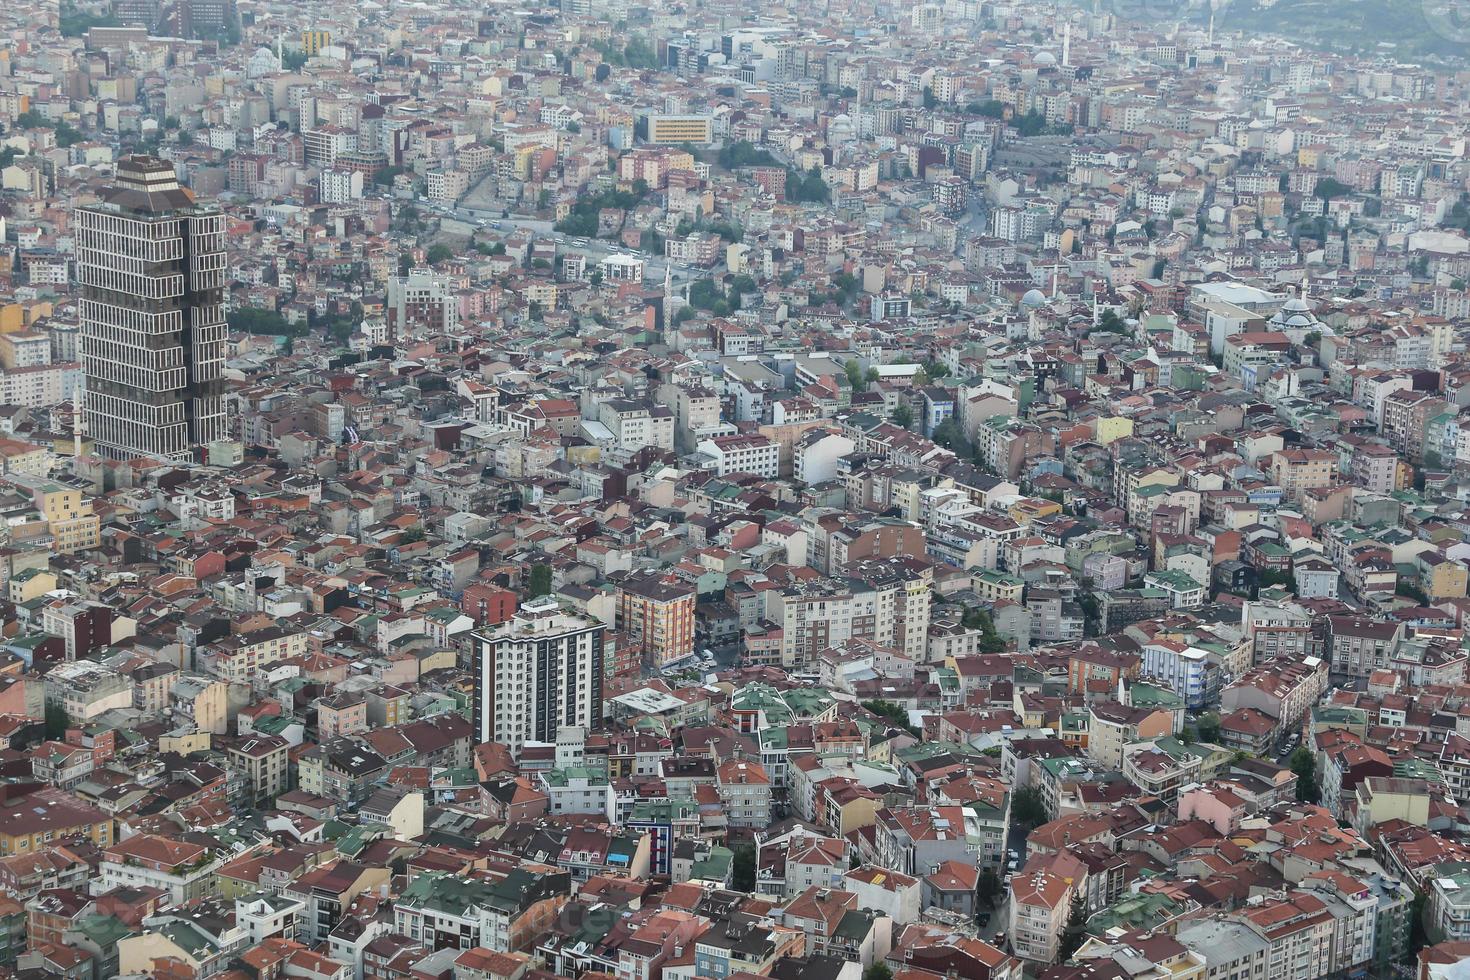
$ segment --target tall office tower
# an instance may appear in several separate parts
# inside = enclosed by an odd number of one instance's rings
[[[174,36],[210,40],[217,38],[238,21],[235,0],[174,0],[172,7],[165,17],[168,26],[172,28]]]
[[[554,742],[559,726],[596,727],[602,720],[604,624],[563,612],[553,598],[545,597],[526,602],[509,622],[475,635],[475,657],[478,674],[474,702],[479,742],[492,741],[504,744],[517,754],[526,742]]]
[[[192,447],[224,438],[227,429],[221,381],[226,329],[223,303],[226,268],[224,217],[217,208],[197,205],[192,192],[180,186],[172,164],[149,156],[130,156],[119,161],[115,186],[102,194],[102,203],[79,208],[76,214],[76,256],[81,295],[81,356],[87,387],[85,425],[99,455],[120,459],[147,457],[180,461],[190,459]]]

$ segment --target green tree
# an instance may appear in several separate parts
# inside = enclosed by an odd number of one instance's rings
[[[1313,195],[1328,203],[1334,198],[1350,193],[1351,188],[1334,178],[1328,177],[1320,180],[1316,183]]]
[[[1027,786],[1015,792],[1011,802],[1011,816],[1014,823],[1023,828],[1032,829],[1046,823],[1050,818],[1039,788],[1032,786]]]
[[[874,714],[889,720],[917,737],[921,736],[921,731],[910,724],[907,711],[894,702],[880,699],[874,699],[861,702],[863,706]]]
[[[231,330],[262,336],[299,336],[305,332],[305,328],[299,325],[289,323],[278,311],[259,308],[245,307],[231,311],[227,316],[227,324]]]
[[[62,35],[68,37],[82,37],[93,27],[104,27],[119,26],[119,20],[110,14],[96,14],[80,10],[73,3],[65,3],[60,6],[59,17],[59,30]]]
[[[538,598],[550,594],[552,590],[552,568],[546,564],[536,564],[531,569],[529,579],[528,589],[531,598]]]
[[[969,447],[960,423],[952,417],[946,419],[934,428],[931,438],[936,444],[956,452],[957,455],[969,456]]]
[[[1321,795],[1315,772],[1315,758],[1311,750],[1305,745],[1301,745],[1294,751],[1289,760],[1291,769],[1297,776],[1296,795],[1297,801],[1314,804],[1320,801]]]
[[[1430,602],[1429,598],[1423,589],[1408,580],[1401,579],[1396,582],[1395,595],[1413,599],[1419,606],[1428,606]]]
[[[688,301],[690,305],[699,310],[713,310],[718,302],[724,301],[724,293],[712,279],[696,279],[688,288]]]
[[[891,416],[893,423],[905,429],[909,429],[913,425],[914,419],[914,415],[912,409],[905,403],[900,403],[894,410]]]
[[[594,269],[589,277],[589,282],[594,288],[599,287],[604,282],[604,277],[601,269]]]
[[[65,148],[75,145],[83,140],[83,134],[64,120],[56,122],[55,133],[58,146]],[[180,143],[192,142],[192,136],[186,133],[180,133]]]
[[[649,70],[660,68],[656,53],[646,38],[636,33],[623,50],[623,54],[626,65],[631,68]]]
[[[1110,309],[1104,311],[1099,318],[1098,324],[1093,328],[1094,332],[1125,333],[1127,329],[1125,321],[1114,311]]]
[[[854,358],[848,360],[844,366],[845,373],[850,386],[854,392],[864,392],[867,387],[867,378],[858,360]]]
[[[1086,937],[1086,913],[1081,894],[1076,894],[1073,898],[1068,922],[1061,935],[1058,951],[1057,962],[1064,963],[1071,959],[1081,947]]]
[[[757,855],[755,845],[748,843],[740,843],[733,848],[733,862],[731,886],[733,890],[748,893],[753,892],[756,885],[756,867]]]
[[[648,190],[646,182],[639,180],[634,182],[630,192],[611,189],[594,194],[582,194],[573,204],[570,213],[555,224],[556,231],[580,237],[595,237],[599,230],[600,212],[605,209],[631,211],[647,194]]]
[[[818,168],[814,167],[804,174],[794,169],[788,169],[785,190],[787,200],[797,203],[826,203],[830,201],[830,190],[822,178]]]
[[[1208,712],[1201,715],[1196,722],[1196,729],[1201,742],[1216,743],[1220,733],[1220,719],[1218,713]]]
[[[777,166],[777,161],[767,150],[755,148],[749,141],[741,140],[726,145],[718,154],[717,161],[720,166],[730,170],[747,167],[764,166]]]
[[[1432,921],[1427,909],[1426,891],[1421,890],[1415,892],[1410,908],[1410,935],[1408,949],[1419,950],[1428,945],[1442,942],[1444,938],[1441,931]]]
[[[893,980],[893,974],[891,969],[883,961],[876,961],[863,972],[862,980]]]
[[[968,630],[979,630],[982,635],[980,650],[984,653],[998,653],[1006,650],[1006,642],[997,632],[990,612],[982,606],[971,606],[965,610],[962,616],[962,626]]]
[[[44,706],[44,719],[46,739],[54,741],[58,741],[64,738],[68,727],[68,717],[62,705],[58,702],[47,700]]]
[[[284,51],[281,59],[283,68],[288,71],[293,72],[297,71],[303,67],[309,59],[310,56],[303,50],[293,50],[291,51]]]
[[[395,178],[400,174],[404,173],[404,168],[396,166],[390,166],[381,169],[375,172],[372,179],[374,183],[383,186],[391,186]]]
[[[441,243],[433,245],[428,251],[426,256],[427,260],[430,265],[438,265],[454,257],[454,251],[450,247]]]

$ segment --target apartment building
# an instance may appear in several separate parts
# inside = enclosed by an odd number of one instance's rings
[[[526,602],[509,621],[494,628],[472,634],[478,679],[472,703],[480,742],[497,741],[518,753],[526,741],[553,742],[561,725],[595,727],[602,719],[605,625],[562,611],[555,599],[544,597]]]
[[[780,475],[780,446],[774,441],[761,435],[730,435],[701,440],[697,445],[697,452],[709,456],[713,462],[716,474],[722,476],[733,473],[748,473],[774,480]]]
[[[617,628],[636,643],[645,662],[659,668],[691,657],[694,652],[694,615],[698,597],[694,586],[685,581],[655,572],[628,574],[617,581]]]

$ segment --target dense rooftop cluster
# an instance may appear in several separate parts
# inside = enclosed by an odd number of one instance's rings
[[[1249,35],[1196,10],[1164,23],[1106,5],[1002,2],[304,3],[285,0],[70,0],[0,5],[0,977],[370,980],[1252,980],[1466,975],[1470,946],[1470,672],[1470,216],[1465,65],[1395,61],[1395,47],[1313,50],[1265,33],[1272,8],[1298,32],[1301,3],[1251,5]]]

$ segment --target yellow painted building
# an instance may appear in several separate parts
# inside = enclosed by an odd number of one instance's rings
[[[309,56],[313,56],[331,44],[331,33],[324,30],[304,30],[301,36],[301,49]]]
[[[8,584],[10,602],[18,604],[38,598],[55,589],[57,582],[56,576],[48,570],[36,568],[28,568],[10,577]]]
[[[663,115],[648,117],[648,141],[655,143],[692,143],[697,144],[713,142],[713,120],[707,116],[689,116]]]
[[[5,473],[18,473],[41,477],[49,476],[53,454],[48,447],[13,439],[0,438],[0,465]]]
[[[11,303],[0,306],[0,333],[11,333],[23,331],[40,319],[50,317],[53,312],[53,305],[48,301],[35,301],[26,303]]]
[[[1134,428],[1133,420],[1122,417],[1107,417],[1096,420],[1096,441],[1101,445],[1105,446],[1118,439],[1132,436]]]
[[[829,797],[827,817],[832,822],[828,825],[835,827],[839,835],[844,837],[862,828],[876,825],[876,812],[883,807],[883,801],[879,798],[872,798],[862,795],[853,795],[844,799],[836,800]]]
[[[187,755],[197,752],[206,752],[210,750],[212,743],[212,733],[207,731],[174,732],[159,737],[159,752],[172,752],[181,755]]]
[[[1061,504],[1045,498],[1027,497],[1016,501],[1009,510],[1009,517],[1024,527],[1036,520],[1061,513],[1063,509]]]
[[[69,794],[48,786],[27,791],[22,784],[14,784],[0,789],[0,856],[35,853],[56,839],[66,836],[81,835],[103,848],[113,845],[115,837],[114,820],[104,812]]]
[[[1457,561],[1445,559],[1433,552],[1420,556],[1419,562],[1423,590],[1431,600],[1466,597],[1470,582],[1465,565]]]
[[[63,554],[97,547],[100,540],[100,523],[89,497],[81,490],[24,474],[7,474],[7,481],[21,491],[31,494],[33,504],[47,523],[55,549]]]
[[[118,968],[122,973],[132,975],[154,975],[158,961],[170,961],[188,969],[191,975],[198,975],[203,972],[207,959],[199,957],[197,949],[188,949],[163,932],[148,932],[128,936],[117,942]]]

